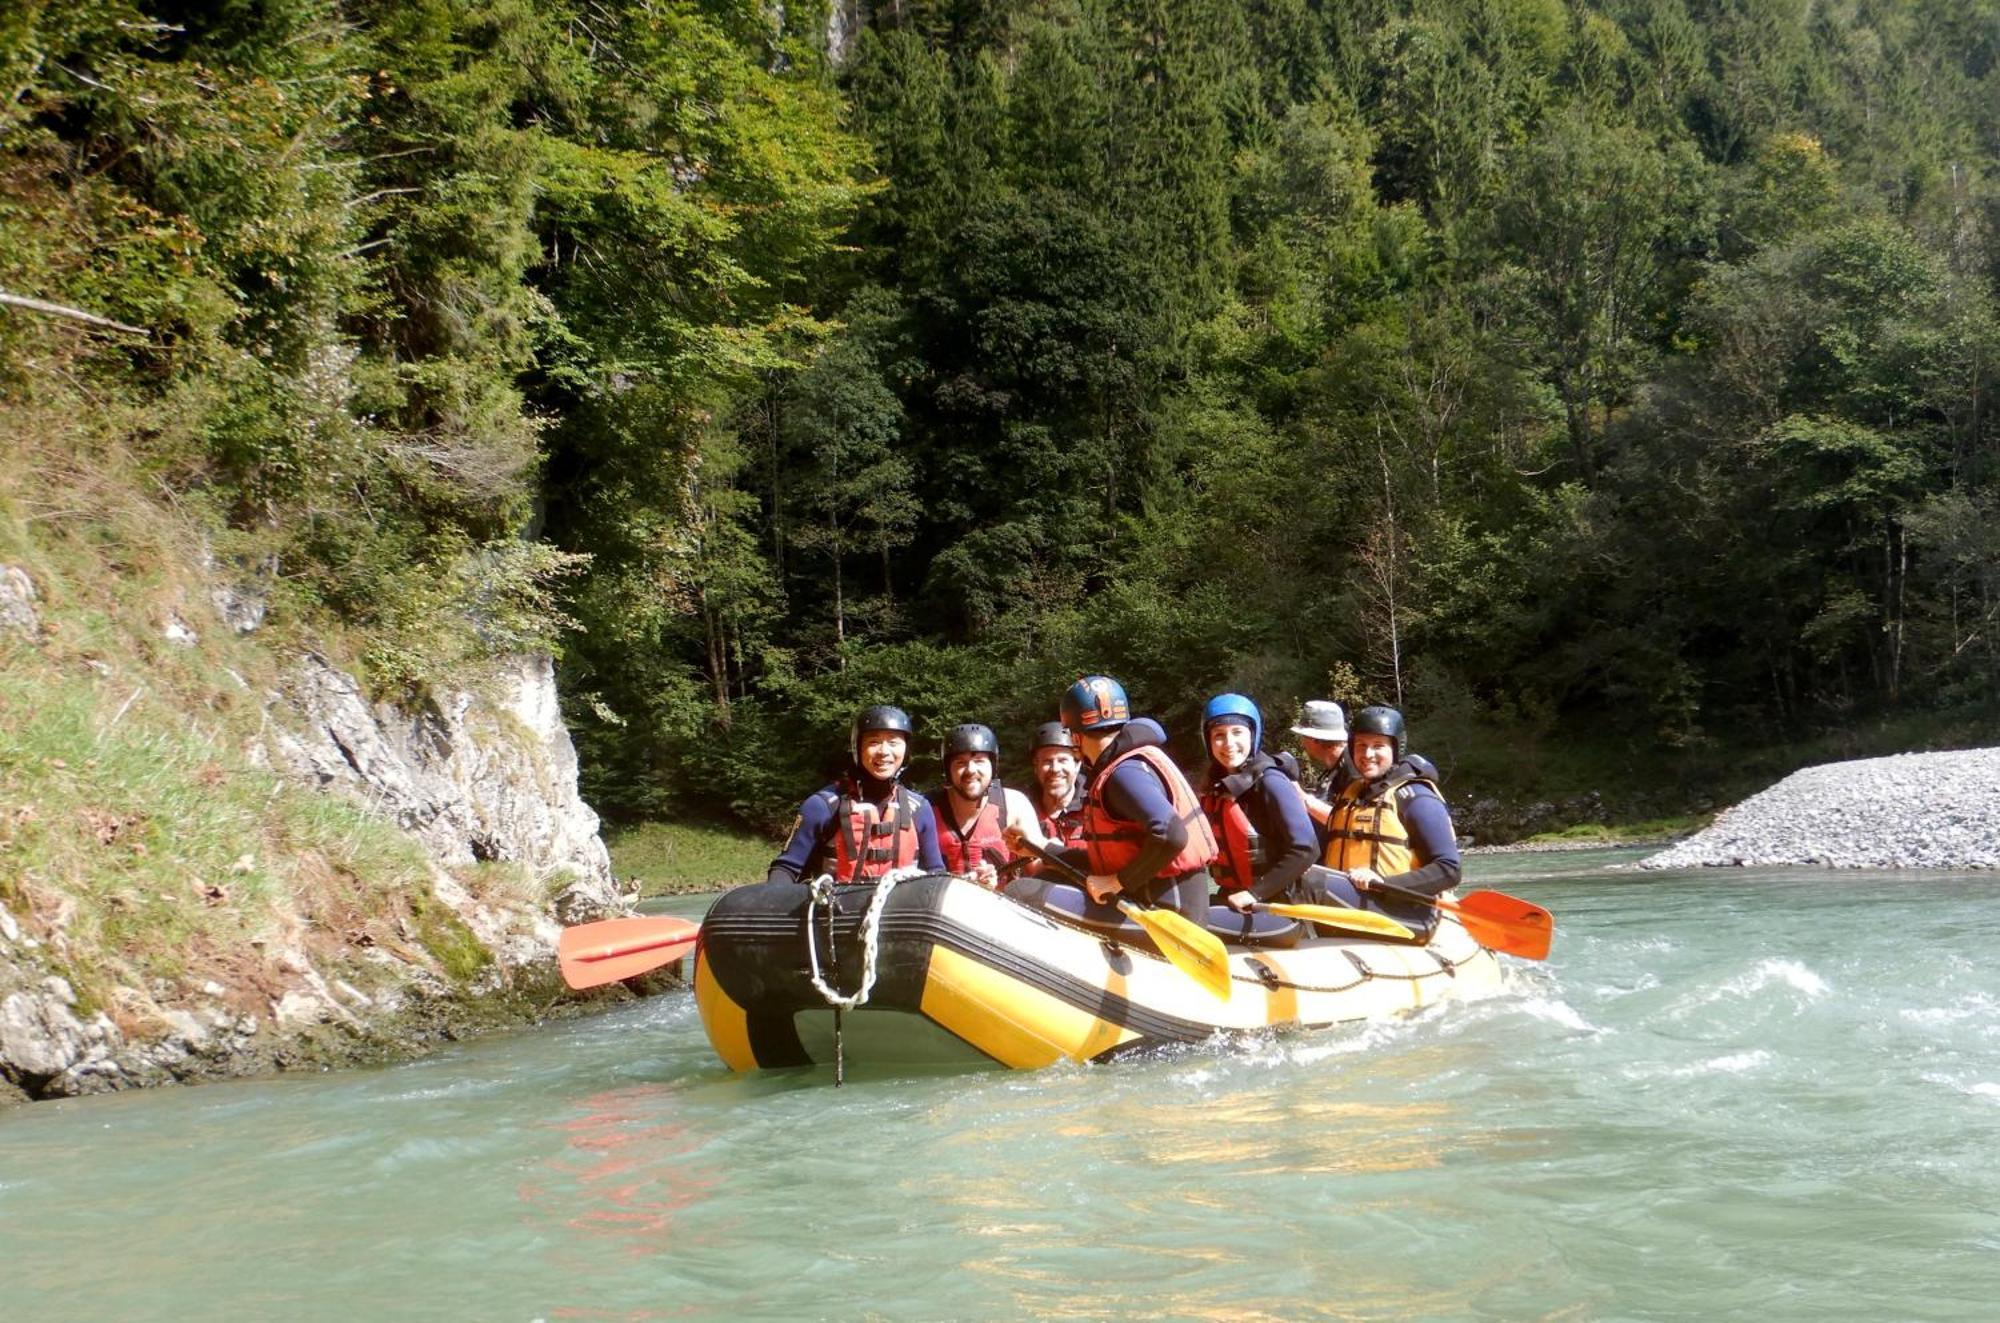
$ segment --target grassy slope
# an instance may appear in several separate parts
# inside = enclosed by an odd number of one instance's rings
[[[286,647],[300,642],[278,603],[270,627],[240,638],[221,621],[207,596],[205,526],[193,513],[161,500],[149,478],[117,446],[118,419],[22,408],[0,415],[0,450],[16,460],[0,470],[0,563],[22,568],[35,583],[43,625],[39,638],[0,634],[0,901],[41,944],[20,972],[68,977],[86,1010],[105,1009],[128,1035],[145,1038],[162,1029],[161,1006],[199,1001],[204,986],[220,985],[220,1000],[260,1015],[299,980],[301,963],[367,991],[406,980],[414,969],[455,980],[477,973],[488,957],[455,915],[432,897],[429,863],[413,839],[342,798],[281,783],[250,754]],[[529,886],[516,872],[486,866],[461,879],[476,893],[494,897]],[[163,632],[171,619],[191,628],[195,642],[172,643]]]
[[[626,829],[606,838],[617,877],[638,881],[642,895],[652,896],[717,890],[761,879],[782,843],[734,828],[652,822]]]

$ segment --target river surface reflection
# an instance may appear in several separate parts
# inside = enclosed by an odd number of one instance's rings
[[[1560,923],[1551,961],[1511,965],[1505,995],[1385,1024],[1045,1072],[851,1073],[840,1091],[825,1071],[735,1077],[715,1063],[685,993],[576,1023],[489,1039],[401,1067],[35,1105],[0,1113],[0,1316],[29,1319],[1223,1318],[1228,1319],[1972,1318],[1989,1313],[2000,1279],[2000,877],[1783,872],[1637,874],[1629,853],[1475,858],[1472,878],[1548,905]]]

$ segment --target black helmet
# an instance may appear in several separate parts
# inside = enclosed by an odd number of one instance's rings
[[[915,734],[909,715],[901,708],[891,705],[875,705],[863,709],[856,715],[851,732],[850,752],[855,761],[859,763],[862,739],[865,734],[884,731],[902,733],[907,739]]]
[[[1068,728],[1060,721],[1052,721],[1044,723],[1037,728],[1031,746],[1031,754],[1045,747],[1058,747],[1074,749],[1075,742]]]
[[[986,753],[997,763],[999,758],[999,748],[995,734],[988,726],[975,723],[966,723],[953,727],[947,735],[944,746],[944,760],[948,768],[953,758],[962,754]]]
[[[1396,757],[1400,758],[1406,730],[1404,717],[1399,711],[1391,707],[1377,705],[1364,708],[1353,714],[1349,721],[1350,735],[1355,736],[1366,732],[1386,736],[1391,740]]]

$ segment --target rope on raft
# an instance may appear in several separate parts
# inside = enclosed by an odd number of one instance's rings
[[[863,975],[857,991],[851,995],[840,994],[822,975],[813,924],[814,911],[823,907],[827,916],[828,967],[835,965],[834,932],[836,882],[825,872],[809,883],[809,898],[805,922],[811,984],[834,1011],[835,1087],[844,1084],[843,1013],[867,1002],[877,978],[880,921],[886,900],[894,887],[907,879],[923,875],[923,870],[914,866],[891,870],[878,881],[862,921],[863,939]]]

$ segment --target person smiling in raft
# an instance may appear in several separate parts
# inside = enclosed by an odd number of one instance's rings
[[[1458,883],[1462,866],[1451,817],[1427,760],[1404,755],[1405,721],[1398,709],[1373,705],[1353,714],[1349,755],[1356,775],[1339,790],[1327,816],[1324,867],[1347,875],[1326,885],[1340,902],[1385,912],[1423,933],[1436,918],[1430,906],[1378,893],[1381,883],[1434,898]]]
[[[1023,792],[1004,787],[997,774],[999,747],[995,733],[985,725],[970,723],[954,727],[948,734],[944,746],[946,785],[930,794],[929,801],[937,820],[940,852],[946,869],[992,889],[998,886],[998,866],[1012,857],[1011,839],[1017,835],[1040,849],[1048,844],[1033,806]]]
[[[1204,710],[1203,733],[1211,758],[1201,802],[1221,851],[1213,870],[1224,901],[1241,912],[1259,902],[1292,901],[1323,903],[1324,897],[1305,888],[1302,880],[1320,852],[1318,841],[1299,788],[1297,764],[1288,753],[1274,756],[1261,750],[1262,724],[1260,709],[1244,695],[1226,692],[1211,699]]]
[[[766,881],[797,881],[826,872],[838,883],[873,883],[893,869],[917,864],[926,871],[944,871],[935,818],[928,801],[899,784],[913,730],[909,715],[897,706],[879,705],[863,709],[854,720],[849,750],[851,762],[842,775],[804,800],[783,850],[769,867]]]

